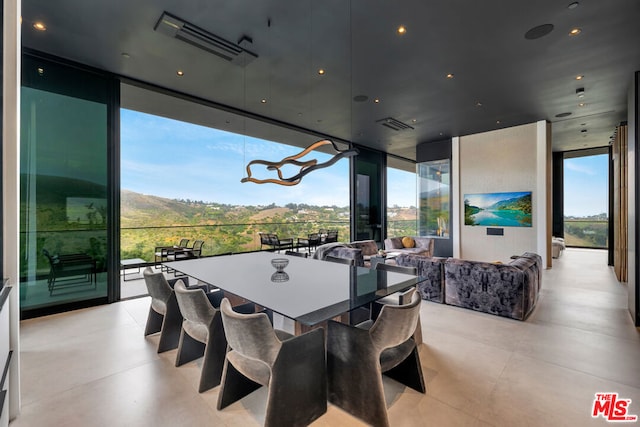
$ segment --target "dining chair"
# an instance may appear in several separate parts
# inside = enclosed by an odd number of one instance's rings
[[[220,291],[206,294],[202,288],[188,289],[180,279],[174,287],[178,305],[183,317],[175,365],[177,367],[194,360],[203,357],[199,387],[198,391],[203,392],[220,384],[227,345],[219,309],[219,305],[224,293]],[[252,303],[243,305],[242,310],[246,312],[251,312],[255,309]]]
[[[389,426],[382,376],[384,374],[422,393],[426,391],[420,360],[416,344],[412,336],[415,330],[420,308],[421,298],[414,288],[411,303],[403,305],[384,305],[376,321],[362,325],[352,326],[332,321],[328,322],[327,343],[328,397],[330,402],[369,424],[375,426]]]
[[[398,305],[402,305],[410,303],[414,292],[418,293],[415,287],[413,287],[406,291],[397,292],[374,301],[371,305],[370,316],[371,320],[375,320],[378,316],[383,306],[387,304]],[[378,263],[375,267],[376,270],[382,270],[417,276],[417,267],[408,267],[382,263]],[[423,343],[423,339],[421,323],[421,317],[419,316],[413,336],[417,346],[419,346]]]
[[[262,386],[268,386],[268,393],[264,426],[268,427],[293,426],[306,426],[326,412],[327,408],[327,382],[324,343],[324,330],[319,328],[298,336],[293,336],[283,331],[274,329],[266,314],[260,313],[245,315],[234,311],[225,297],[220,306],[225,331],[230,349],[226,356],[221,388],[218,397],[217,409],[221,410],[251,393]]]
[[[151,303],[146,324],[144,335],[147,336],[155,333],[160,332],[160,338],[158,346],[158,354],[178,347],[182,318],[174,291],[162,272],[156,272],[150,267],[146,267],[143,272],[144,281],[148,292],[151,297]]]
[[[285,253],[285,255],[294,256],[300,257],[307,258],[308,254],[305,252],[295,252],[297,251],[286,250]]]
[[[355,260],[353,259],[344,258],[328,255],[324,257],[325,262],[326,261],[343,264],[353,266],[355,265]]]

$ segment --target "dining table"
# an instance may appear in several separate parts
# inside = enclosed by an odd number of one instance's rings
[[[276,254],[271,252],[253,252],[248,253],[209,257],[168,262],[163,262],[164,266],[241,298],[293,320],[304,329],[319,325],[326,321],[349,313],[393,293],[407,289],[427,279],[413,275],[335,263],[321,260]]]

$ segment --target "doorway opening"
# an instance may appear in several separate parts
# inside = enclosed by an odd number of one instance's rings
[[[564,238],[566,246],[573,247],[597,249],[609,249],[609,187],[609,160],[608,147],[596,152],[593,150],[565,153],[563,166],[564,174],[564,202]]]

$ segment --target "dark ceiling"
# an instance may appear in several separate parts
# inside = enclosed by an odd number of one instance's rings
[[[627,96],[634,71],[640,70],[640,0],[583,0],[574,8],[570,1],[458,0],[265,0],[261,1],[241,0],[22,0],[23,46],[110,71],[131,79],[172,90],[339,139],[351,141],[414,160],[416,144],[545,120],[552,122],[554,152],[606,146],[619,123],[626,120]],[[245,68],[153,29],[164,11],[236,44],[244,36],[253,39],[249,49],[259,56]],[[247,121],[227,112],[201,108],[200,113],[184,108],[165,97],[144,95],[144,91],[127,86],[123,91],[123,106],[238,131],[247,130]],[[544,24],[553,24],[551,33],[532,40],[524,37],[528,30]],[[412,127],[405,130],[392,130],[377,121],[390,117]],[[271,126],[264,137],[278,140],[278,129]],[[47,31],[36,31],[32,26],[37,20],[46,23]],[[571,28],[581,28],[581,34],[569,36]],[[407,27],[404,36],[396,32],[400,25]],[[575,90],[585,88],[581,99]]]

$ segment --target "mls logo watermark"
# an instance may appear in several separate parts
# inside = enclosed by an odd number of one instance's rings
[[[592,417],[596,418],[601,416],[609,422],[634,422],[638,420],[638,415],[633,415],[628,413],[632,400],[628,399],[618,398],[618,393],[597,393],[596,392],[592,410]]]

